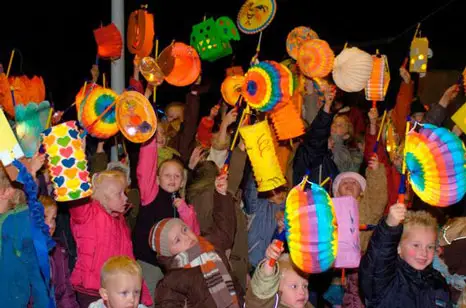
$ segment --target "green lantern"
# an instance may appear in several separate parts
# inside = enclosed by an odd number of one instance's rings
[[[239,34],[236,26],[230,18],[226,17],[220,17],[216,22],[212,17],[198,24],[193,26],[190,45],[196,49],[201,59],[212,62],[218,59],[232,54],[232,48],[229,40],[239,40]]]

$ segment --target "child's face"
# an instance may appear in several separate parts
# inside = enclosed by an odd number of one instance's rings
[[[157,145],[158,147],[162,147],[166,146],[167,142],[167,140],[164,128],[160,126],[157,129]]]
[[[287,193],[283,191],[278,193],[273,193],[273,196],[269,197],[268,200],[268,201],[273,203],[277,205],[279,205],[283,203],[285,201],[287,194]]]
[[[184,224],[178,223],[173,226],[168,233],[169,246],[169,250],[172,255],[176,255],[189,249],[195,245],[198,241],[197,237],[191,230],[191,229]]]
[[[50,236],[54,236],[52,235],[54,234],[56,227],[57,207],[53,206],[49,206],[44,209],[45,219],[45,224],[49,226],[49,230]]]
[[[420,112],[413,114],[411,118],[412,118],[412,123],[413,125],[415,120],[416,121],[420,123],[423,121],[424,117],[424,113]]]
[[[332,122],[331,127],[331,134],[341,136],[341,137],[346,139],[346,138],[348,135],[348,124],[346,120],[344,118],[340,117],[336,117]]]
[[[170,193],[175,192],[179,190],[182,184],[183,178],[183,171],[180,165],[176,163],[172,162],[167,162],[161,167],[159,174],[158,179],[160,187],[166,191]]]
[[[279,289],[282,293],[281,299],[281,303],[288,307],[295,308],[303,308],[308,301],[309,294],[308,293],[308,281],[302,277],[298,275],[295,271],[288,269],[283,273],[283,276],[280,281]]]
[[[398,253],[402,259],[408,263],[412,267],[417,270],[423,270],[432,263],[436,248],[436,232],[430,227],[414,225],[404,231],[404,238],[402,238],[398,247]]]
[[[125,273],[117,273],[107,281],[105,288],[101,288],[99,291],[102,298],[105,302],[107,308],[137,308],[140,301],[141,290],[142,282],[142,278],[136,275],[132,275]]]
[[[362,190],[360,185],[359,182],[352,178],[344,178],[340,183],[338,187],[338,192],[340,197],[347,196],[351,196],[355,198],[356,200],[361,194]]]
[[[179,106],[174,106],[172,107],[171,107],[167,110],[166,115],[168,122],[171,122],[177,119],[182,119],[183,113],[183,108]]]
[[[104,195],[105,204],[104,205],[108,212],[113,213],[123,213],[126,211],[127,197],[125,193],[125,186],[122,181],[120,181],[113,179],[106,179],[102,185],[105,190]]]

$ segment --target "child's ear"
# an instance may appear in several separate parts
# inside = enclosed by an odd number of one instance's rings
[[[104,288],[100,288],[99,291],[100,296],[104,301],[108,301],[108,293],[106,289]]]

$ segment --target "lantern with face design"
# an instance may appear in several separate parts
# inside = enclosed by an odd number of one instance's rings
[[[227,17],[221,17],[215,21],[212,17],[198,24],[193,26],[190,43],[198,52],[201,59],[212,62],[218,59],[232,54],[232,48],[229,40],[239,40],[239,34],[233,21]]]

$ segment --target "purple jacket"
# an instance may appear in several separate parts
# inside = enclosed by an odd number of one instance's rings
[[[57,240],[57,245],[51,253],[50,258],[52,283],[54,287],[55,291],[55,295],[56,305],[57,308],[79,308],[79,306],[76,299],[76,295],[74,291],[70,282],[70,274],[68,266],[68,254],[66,249]]]

